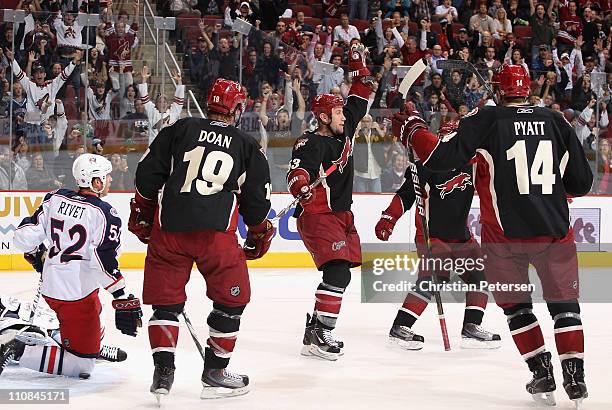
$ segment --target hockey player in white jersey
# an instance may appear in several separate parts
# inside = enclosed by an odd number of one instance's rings
[[[42,203],[32,216],[24,218],[14,233],[14,247],[27,253],[23,256],[38,270],[42,270],[42,280],[41,293],[47,303],[57,314],[61,337],[61,345],[29,345],[24,347],[21,341],[16,338],[4,343],[1,347],[3,357],[11,356],[11,351],[23,350],[20,360],[20,366],[44,372],[69,376],[89,376],[94,368],[95,360],[100,351],[101,328],[100,317],[101,307],[98,292],[101,286],[114,296],[112,305],[115,310],[115,325],[122,333],[135,336],[141,324],[142,312],[139,299],[126,293],[124,280],[118,267],[117,254],[120,244],[121,222],[115,209],[100,198],[108,194],[111,183],[112,164],[103,157],[92,154],[82,154],[74,162],[72,171],[78,186],[78,191],[62,189],[47,194]],[[48,253],[40,245],[46,240],[51,244]]]
[[[148,92],[147,81],[151,75],[148,66],[143,66],[141,73],[142,79],[142,83],[138,85],[138,92],[144,105],[145,111],[150,123],[149,132],[149,145],[153,142],[160,130],[180,119],[180,116],[184,102],[185,87],[182,83],[182,78],[180,72],[173,73],[173,78],[177,85],[173,101],[168,109],[165,98],[162,94],[157,98],[155,103],[152,102]]]
[[[24,117],[27,123],[39,125],[50,117],[54,112],[55,100],[58,92],[70,76],[76,66],[80,65],[81,57],[82,54],[80,50],[75,53],[73,61],[65,67],[61,73],[56,78],[51,81],[46,81],[46,74],[44,69],[33,69],[32,75],[33,79],[28,78],[17,62],[13,59],[13,54],[10,50],[5,53],[6,57],[11,61],[11,67],[16,78],[24,89],[27,95],[27,108],[28,114]]]

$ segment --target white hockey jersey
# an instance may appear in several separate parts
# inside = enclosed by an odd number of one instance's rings
[[[61,189],[46,195],[43,202],[31,217],[25,217],[14,233],[14,244],[16,249],[25,252],[32,252],[45,240],[50,243],[47,258],[44,264],[42,290],[44,296],[63,301],[73,301],[82,299],[101,287],[112,293],[125,288],[125,281],[118,267],[118,252],[120,248],[121,220],[113,207],[96,196],[84,195],[71,190]]]
[[[82,48],[82,31],[83,27],[78,24],[76,18],[72,26],[68,26],[63,22],[61,13],[58,13],[53,23],[54,27],[56,31],[57,41],[57,47],[69,47]]]
[[[12,68],[15,76],[24,89],[27,95],[27,113],[25,117],[25,122],[39,125],[53,115],[57,93],[67,80],[75,68],[73,61],[67,65],[61,73],[56,78],[51,81],[46,82],[43,86],[39,86],[27,77],[17,62],[13,59]]]
[[[111,90],[107,92],[103,100],[99,101],[96,97],[91,87],[88,87],[86,91],[86,96],[88,103],[88,107],[89,115],[90,119],[97,120],[111,120],[110,110],[111,108],[111,103],[113,99],[118,93]]]
[[[179,119],[182,109],[184,103],[185,87],[184,85],[177,85],[173,101],[169,108],[162,114],[151,100],[148,94],[148,86],[145,82],[138,85],[138,91],[144,106],[150,124],[149,131],[149,146],[156,137],[159,131],[169,125],[171,125]]]

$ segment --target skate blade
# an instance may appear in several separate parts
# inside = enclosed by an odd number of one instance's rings
[[[460,346],[463,349],[497,349],[501,347],[501,340],[494,340],[488,341],[480,340],[472,338],[462,337],[462,340]]]
[[[582,398],[575,399],[571,400],[574,402],[575,408],[577,410],[581,410],[583,409],[582,402],[585,397],[586,399],[586,396]]]
[[[393,347],[398,347],[403,349],[413,351],[420,350],[424,347],[424,342],[418,341],[406,341],[393,337],[388,337],[388,344]]]
[[[555,406],[556,404],[555,395],[554,397],[554,392],[548,392],[544,393],[540,393],[532,394],[532,396],[534,400],[538,405],[547,406]]]
[[[169,390],[164,388],[159,388],[150,392],[155,396],[156,402],[158,407],[162,407],[163,403],[162,399],[163,397],[168,395],[169,394]]]
[[[323,351],[315,345],[310,345],[308,346],[303,346],[301,353],[303,356],[307,356],[311,357],[312,356],[323,359],[331,361],[336,361],[343,352],[337,353],[331,353]]]
[[[233,397],[244,395],[249,392],[249,385],[243,387],[234,389],[221,387],[211,386],[203,382],[203,389],[200,396],[201,399],[215,399]]]

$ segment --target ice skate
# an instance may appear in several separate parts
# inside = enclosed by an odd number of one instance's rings
[[[336,341],[334,339],[330,329],[324,328],[321,326],[319,322],[315,321],[310,330],[307,329],[305,333],[304,343],[309,342],[309,344],[303,346],[302,355],[307,356],[314,356],[328,360],[333,361],[337,360],[341,356],[342,352]],[[309,340],[306,341],[307,335]]]
[[[577,410],[582,408],[582,400],[588,397],[587,388],[584,379],[583,359],[572,358],[570,359],[563,360],[561,364],[563,372],[563,386],[570,399],[575,403],[575,407]]]
[[[552,406],[556,405],[554,394],[556,387],[551,360],[551,352],[543,352],[527,360],[528,367],[533,373],[533,378],[530,382],[526,384],[526,389],[537,403],[541,405]]]
[[[153,377],[153,382],[150,388],[150,392],[154,394],[156,398],[158,406],[161,406],[162,402],[162,397],[168,395],[171,389],[174,379],[175,368],[160,366],[156,365]]]
[[[389,344],[394,345],[406,350],[421,350],[424,345],[424,337],[417,334],[408,327],[407,326],[393,325],[389,333]]]
[[[249,392],[249,380],[248,376],[229,372],[225,369],[204,369],[202,376],[203,389],[201,395],[201,399],[211,399],[238,396],[246,394]]]
[[[464,323],[462,330],[462,337],[461,348],[466,349],[496,349],[501,347],[501,336],[485,330],[482,326],[472,323]]]
[[[4,369],[9,363],[9,361],[13,360],[17,360],[23,353],[25,346],[25,344],[15,339],[14,339],[0,346],[0,376]]]
[[[312,332],[314,328],[316,320],[316,316],[312,316],[307,313],[305,331],[303,339],[303,346],[301,352],[302,355],[307,356],[311,356],[313,355],[310,351],[311,340]],[[342,356],[344,354],[343,350],[344,344],[342,341],[336,340],[334,338],[334,342],[340,350],[339,356]]]
[[[102,345],[101,350],[97,358],[99,360],[111,362],[121,362],[127,360],[127,353],[119,348],[114,346]]]

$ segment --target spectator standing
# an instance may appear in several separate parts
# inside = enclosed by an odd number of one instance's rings
[[[138,92],[141,97],[150,125],[149,130],[149,145],[153,142],[159,131],[167,126],[172,124],[178,120],[183,107],[184,101],[185,86],[182,84],[182,80],[180,72],[172,73],[173,78],[177,85],[173,101],[169,107],[164,96],[160,95],[155,104],[151,101],[148,92],[147,82],[150,77],[150,73],[147,66],[143,66],[141,73],[142,83],[138,85]]]
[[[129,85],[126,89],[124,94],[120,102],[120,118],[124,118],[127,114],[135,112],[135,103],[137,96],[136,87],[133,85]]]
[[[353,156],[354,158],[355,174],[353,192],[381,192],[381,179],[382,170],[385,165],[385,148],[383,144],[384,133],[380,128],[377,123],[373,122],[372,117],[367,113],[360,122],[356,131]]]
[[[126,23],[120,20],[114,27],[108,22],[106,29],[107,35],[105,39],[108,48],[109,68],[109,76],[111,80],[113,89],[118,90],[120,94],[124,93],[127,86],[133,84],[133,78],[132,74],[133,68],[131,57],[131,50],[135,43],[137,37],[138,26],[135,22],[130,26],[128,32]],[[135,21],[138,17],[138,8],[135,17]]]
[[[547,10],[544,4],[539,3],[536,5],[534,0],[529,0],[531,13],[530,24],[532,31],[532,39],[531,43],[532,57],[532,66],[535,59],[537,58],[540,45],[551,45],[554,37],[554,26],[553,28],[554,18],[552,12],[555,2],[551,0]]]

